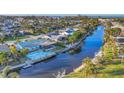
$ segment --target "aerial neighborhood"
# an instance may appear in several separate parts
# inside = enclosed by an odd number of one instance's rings
[[[82,44],[82,49],[85,49],[83,47],[82,41],[86,41],[88,37],[93,39],[89,41],[92,45],[91,41],[94,42],[93,40],[98,43],[97,46],[99,50],[95,50],[94,46],[90,45],[87,47],[91,46],[93,46],[87,50],[91,51],[91,55],[96,54],[95,56],[90,63],[104,64],[108,64],[108,62],[120,60],[123,61],[124,55],[124,47],[123,49],[124,40],[123,35],[124,37],[124,27],[123,18],[106,18],[87,16],[82,16],[80,15],[76,16],[0,16],[0,67],[1,77],[16,77],[20,75],[15,71],[17,70],[29,68],[33,65],[46,60],[50,59],[63,53],[65,53],[65,54],[69,51],[75,50],[77,48]],[[93,69],[90,74],[86,74],[90,72],[87,71],[85,74],[81,74],[82,72],[86,70],[86,66],[84,70],[84,68],[85,61],[87,62],[92,60],[87,58],[83,59],[82,57],[84,64],[79,67],[78,68],[74,66],[76,68],[74,72],[66,76],[69,77],[75,77],[76,74],[79,77],[103,77],[100,71],[99,73],[92,68],[90,69]],[[9,71],[8,74],[1,74],[5,71]],[[83,55],[87,55],[87,53],[83,52],[83,50],[82,51]],[[95,33],[100,34],[94,37]],[[89,52],[87,57],[91,56]],[[86,45],[88,44],[90,43],[86,43]],[[80,71],[81,70],[81,73],[79,73]],[[100,36],[102,37],[97,37]],[[85,47],[85,42],[84,45]],[[97,54],[95,53],[98,52]],[[96,65],[95,68],[96,70]],[[12,73],[9,72],[11,71]],[[60,74],[59,77],[61,76]]]

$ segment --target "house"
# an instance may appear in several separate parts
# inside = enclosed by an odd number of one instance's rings
[[[69,36],[73,34],[74,30],[73,28],[67,28],[66,31],[66,35]]]
[[[28,34],[33,33],[33,30],[31,29],[24,29],[20,31],[23,32],[21,33]]]
[[[74,28],[73,27],[74,31],[78,31],[80,29],[78,28]]]
[[[50,39],[56,42],[60,41],[64,38],[66,37],[63,35],[52,35],[51,34]]]
[[[124,54],[121,54],[117,57],[121,58],[124,58]]]
[[[19,31],[20,34],[23,35],[25,34],[23,30]]]
[[[73,32],[77,30],[76,28],[75,30],[72,28],[67,28],[64,30],[59,30],[59,34],[65,36],[69,36],[73,34]]]
[[[124,37],[120,38],[117,39],[118,43],[123,44],[124,44]]]
[[[59,31],[59,34],[65,36],[67,36],[67,32],[65,31]]]
[[[5,37],[4,33],[0,32],[0,38],[4,38]]]
[[[123,30],[120,34],[121,37],[124,37],[124,32]]]
[[[74,31],[74,29],[72,28],[66,28],[66,32],[69,31]]]
[[[35,40],[30,40],[17,43],[16,46],[17,49],[20,50],[25,48],[29,50],[29,52],[35,51],[43,48],[43,46],[47,46],[57,43],[46,39],[33,39]]]
[[[7,44],[0,44],[0,52],[5,51],[5,52],[9,52],[10,50]]]
[[[24,41],[31,40],[43,39],[47,39],[46,40],[51,38],[47,35],[43,34],[41,34],[41,35],[35,36],[30,35],[29,38],[24,39]]]

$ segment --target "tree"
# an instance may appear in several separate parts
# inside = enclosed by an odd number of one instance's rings
[[[121,60],[121,64],[124,63],[124,56],[122,56]]]
[[[27,54],[28,54],[29,50],[26,48],[25,48],[21,50],[21,55],[24,56]]]
[[[0,33],[0,43],[2,43],[3,44],[5,40],[5,34],[4,33]]]
[[[107,42],[109,40],[110,36],[109,34],[105,33],[104,36],[104,42]]]
[[[111,38],[109,38],[109,39],[105,44],[102,49],[104,60],[109,63],[110,61],[111,63],[113,58],[118,56],[119,52],[118,47],[115,40]]]
[[[18,56],[19,54],[16,48],[17,47],[13,45],[9,45],[11,46],[9,47],[12,54]]]
[[[112,49],[108,48],[110,49],[106,49],[103,51],[105,51],[104,55],[104,59],[105,61],[110,63],[111,61],[112,63],[113,55]]]
[[[9,58],[7,52],[3,51],[4,52],[0,52],[0,64],[4,65],[4,64],[8,63]]]
[[[109,35],[109,38],[111,36],[115,36],[115,37],[120,35],[121,31],[121,29],[119,28],[110,28],[112,29],[107,29],[105,30],[105,34]]]
[[[9,73],[7,77],[10,78],[19,78],[19,74],[16,72],[12,72],[10,73]]]
[[[4,38],[0,38],[0,43],[4,44],[2,43],[4,43]]]
[[[19,43],[20,41],[18,37],[16,40],[16,43]]]
[[[74,43],[75,41],[75,37],[74,36],[70,36],[68,39],[69,44],[70,43]]]
[[[82,76],[85,77],[95,77],[97,73],[96,67],[95,66],[91,61],[91,59],[87,58],[86,57],[83,61],[84,67],[82,70]]]
[[[111,22],[106,22],[106,28],[111,28],[112,24]]]
[[[13,45],[9,45],[11,46],[9,47],[10,49],[10,53],[11,51],[12,57],[13,57],[15,61],[19,59],[20,54],[16,48],[17,47]]]
[[[69,43],[73,43],[77,41],[82,38],[82,34],[83,36],[82,32],[78,31],[77,31],[73,32],[73,33],[70,37],[69,35],[68,41]]]
[[[53,74],[54,77],[57,78],[63,78],[65,76],[66,72],[66,70],[63,70],[61,73],[60,70],[57,74]]]
[[[10,66],[6,66],[0,74],[0,78],[18,78],[19,76],[20,75],[16,72],[11,72],[11,67]]]

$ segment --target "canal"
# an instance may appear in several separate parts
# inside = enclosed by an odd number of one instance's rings
[[[20,77],[29,78],[47,78],[56,77],[53,75],[55,75],[59,72],[63,72],[65,70],[67,74],[71,72],[76,68],[80,66],[82,64],[82,60],[87,57],[92,58],[95,56],[95,55],[99,50],[103,43],[104,31],[104,27],[102,26],[98,26],[97,28],[92,35],[89,36],[81,43],[79,48],[75,50],[65,53],[60,54],[55,57],[40,63],[38,63],[29,68],[25,69],[21,69],[20,72]]]

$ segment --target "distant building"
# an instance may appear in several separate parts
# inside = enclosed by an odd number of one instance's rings
[[[118,43],[116,43],[120,46],[123,46],[124,44],[124,37],[122,37],[118,36],[120,37],[115,37]]]
[[[66,34],[69,36],[73,34],[74,30],[73,28],[67,28],[66,30]]]
[[[124,32],[123,30],[120,34],[120,36],[124,37]]]
[[[51,34],[50,39],[56,42],[63,40],[64,37],[65,39],[65,36],[63,35],[52,35]]]
[[[10,50],[8,46],[9,45],[4,44],[0,44],[0,52],[5,51],[5,52],[9,52]]]
[[[64,30],[59,31],[59,34],[62,35],[69,36],[73,34],[73,32],[79,30],[75,28],[76,29],[71,28],[67,28]]]
[[[17,49],[20,50],[25,48],[29,50],[30,52],[35,51],[39,49],[42,49],[44,47],[42,46],[47,46],[55,44],[57,42],[53,42],[49,40],[43,39],[36,39],[38,40],[34,39],[36,40],[31,40],[17,43],[16,46]]]
[[[124,58],[124,54],[121,54],[117,57],[121,58]]]
[[[122,38],[117,39],[119,43],[124,43],[124,37]]]
[[[1,31],[0,36],[0,38],[6,37],[5,36]]]

